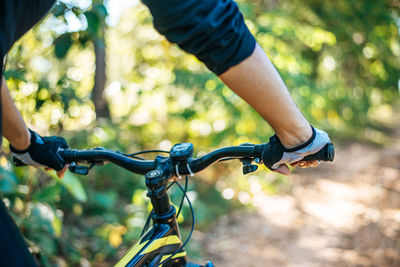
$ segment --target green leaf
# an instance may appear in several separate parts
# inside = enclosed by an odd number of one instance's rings
[[[106,8],[103,4],[100,4],[95,6],[94,5],[93,9],[96,13],[104,19],[108,14],[108,12]]]
[[[88,32],[91,34],[97,35],[98,30],[100,26],[100,21],[99,17],[97,13],[92,11],[86,11],[84,14],[87,20],[88,28]]]
[[[38,231],[44,231],[56,237],[61,237],[62,229],[62,220],[57,214],[54,208],[52,208],[49,204],[43,203],[35,203],[32,208],[30,216],[30,220],[31,224],[29,228],[34,229]],[[46,248],[50,249],[54,254],[53,248],[51,244],[47,244]],[[53,240],[51,239],[45,239],[45,244],[47,240]],[[43,236],[45,235],[41,235],[41,237]]]
[[[71,37],[71,34],[67,33],[66,33],[57,38],[54,43],[55,47],[54,49],[55,55],[58,58],[64,58],[69,50],[73,43],[73,41]]]
[[[81,182],[80,181],[76,176],[69,172],[66,172],[64,176],[65,177],[60,180],[60,182],[78,201],[82,202],[86,202],[87,200],[87,196],[86,192],[83,187]]]
[[[55,216],[54,212],[50,206],[51,205],[49,205],[45,203],[34,203],[32,209],[31,208],[30,220],[31,226],[36,228],[45,230],[45,231],[53,234],[52,222]]]
[[[90,37],[88,33],[84,31],[80,31],[82,32],[79,32],[79,37],[78,42],[81,47],[85,47],[88,42],[90,41]]]
[[[136,189],[133,194],[132,197],[132,203],[138,206],[141,206],[145,204],[145,198],[143,197],[145,194],[145,190],[141,189]]]
[[[14,68],[12,69],[8,69],[3,73],[6,80],[10,79],[11,78],[21,81],[27,81],[25,77],[26,71],[26,69],[18,68]]]
[[[33,195],[33,200],[40,202],[46,202],[50,203],[58,200],[61,190],[60,186],[56,184],[57,185],[53,185],[49,186],[46,188],[37,192]]]
[[[52,223],[52,227],[54,231],[55,236],[59,238],[60,236],[61,238],[62,230],[62,225],[63,227],[62,220],[56,215],[55,215],[53,220]]]
[[[1,168],[0,169],[0,191],[4,193],[12,193],[17,192],[17,187],[18,181],[15,175],[12,173]]]
[[[96,204],[104,208],[111,208],[115,206],[117,195],[115,192],[95,192],[94,196],[93,194],[93,199]]]

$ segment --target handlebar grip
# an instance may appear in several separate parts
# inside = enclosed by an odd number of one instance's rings
[[[65,163],[69,163],[73,161],[74,161],[73,158],[75,154],[74,151],[76,150],[66,149],[61,148],[58,150],[58,154],[62,157],[65,162]]]
[[[335,149],[333,144],[332,143],[328,143],[318,152],[314,154],[305,157],[300,161],[315,161],[319,160],[324,161],[328,161],[332,162],[334,159],[335,153]]]
[[[60,148],[57,153],[61,156],[65,163],[71,163],[72,159],[71,161],[71,154],[72,154],[70,149],[68,149]]]

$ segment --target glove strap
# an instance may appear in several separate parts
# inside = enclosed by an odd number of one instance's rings
[[[24,150],[19,150],[15,148],[11,145],[10,144],[10,148],[11,152],[19,154],[25,153],[29,152],[29,151],[33,144],[44,144],[44,142],[40,135],[30,129],[28,129],[30,133],[30,145]]]
[[[314,127],[310,125],[310,126],[312,130],[312,135],[310,139],[306,142],[305,143],[293,148],[288,149],[283,146],[278,137],[279,142],[283,148],[283,151],[288,152],[293,152],[304,148],[308,146],[314,140],[316,135],[316,131]]]

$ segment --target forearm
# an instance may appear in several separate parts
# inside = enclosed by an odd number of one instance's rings
[[[12,99],[8,88],[5,82],[4,78],[2,78],[1,89],[2,112],[3,132],[4,137],[8,140],[13,147],[19,150],[24,150],[29,146],[30,142],[30,134],[26,125],[21,115],[17,109]]]
[[[255,50],[252,55],[237,65],[234,66],[219,76],[223,82],[255,109],[272,127],[282,142],[287,147],[294,147],[305,142],[311,137],[312,133],[310,126],[295,104],[279,74],[261,47],[257,45]]]
[[[235,2],[228,0],[199,1],[191,0],[187,1],[169,0],[165,1],[149,0],[142,0],[149,8],[153,15],[155,28],[161,33],[165,35],[169,41],[176,43],[184,50],[193,54],[207,65],[209,69],[215,73],[234,91],[257,110],[271,125],[284,145],[288,147],[293,147],[308,140],[312,136],[311,127],[297,108],[278,73],[266,55],[259,46],[255,48],[255,40],[247,28]]]

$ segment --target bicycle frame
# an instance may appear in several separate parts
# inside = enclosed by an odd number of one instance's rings
[[[147,195],[150,199],[153,206],[153,211],[151,215],[153,226],[140,238],[138,242],[129,249],[124,256],[114,267],[153,266],[159,266],[178,267],[187,266],[186,251],[183,249],[174,254],[182,245],[181,237],[176,219],[176,210],[171,204],[167,192],[167,186],[170,181],[172,176],[167,166],[168,158],[157,156],[156,161],[156,169],[147,173],[145,177],[148,190]],[[190,264],[190,266],[199,266],[201,265]]]
[[[117,267],[148,266],[186,266],[187,262],[186,257],[186,251],[182,251],[176,254],[167,261],[163,263],[162,262],[172,255],[175,251],[181,247],[182,242],[177,222],[175,216],[175,208],[172,207],[171,213],[163,218],[157,218],[157,216],[152,216],[153,224],[154,224],[139,240],[136,244],[131,247],[120,261],[114,266]]]
[[[257,169],[257,165],[252,164],[252,162],[261,163],[261,158],[264,162],[266,144],[257,145],[251,144],[221,148],[198,158],[192,159],[193,153],[193,145],[189,143],[181,143],[173,146],[170,152],[170,157],[157,156],[155,160],[136,160],[132,158],[134,154],[129,155],[102,148],[98,148],[90,150],[81,150],[59,149],[59,153],[67,163],[71,163],[69,170],[75,173],[86,175],[90,168],[99,163],[110,161],[132,172],[145,175],[146,186],[148,190],[147,195],[150,199],[153,207],[151,218],[154,226],[144,234],[135,245],[130,248],[125,255],[115,266],[120,267],[131,267],[135,266],[154,267],[162,266],[169,267],[201,267],[200,265],[187,262],[186,252],[182,247],[187,243],[182,244],[179,228],[176,219],[175,209],[171,204],[167,192],[169,182],[173,181],[172,176],[178,177],[182,175],[192,175],[204,169],[218,160],[238,158],[243,164],[243,174],[251,173]],[[326,161],[333,161],[335,153],[333,143],[328,143],[318,152],[301,159],[307,161],[321,160]],[[91,167],[80,166],[75,163],[79,162],[92,163]],[[212,262],[207,262],[203,267],[213,267]],[[191,208],[190,201],[185,194]]]

